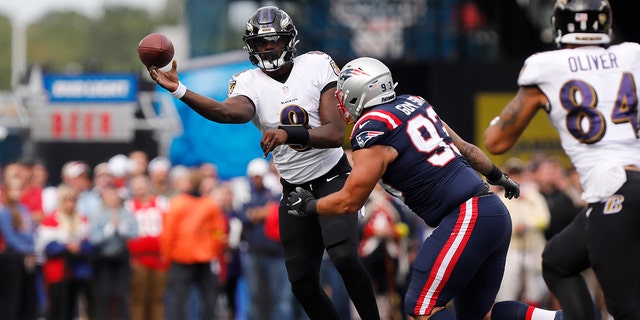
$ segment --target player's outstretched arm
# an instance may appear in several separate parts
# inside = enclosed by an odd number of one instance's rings
[[[444,126],[448,133],[451,137],[455,145],[461,153],[467,160],[472,167],[477,171],[486,176],[493,169],[493,164],[485,152],[484,152],[478,147],[464,140],[452,129],[443,121]]]
[[[319,215],[345,214],[357,212],[365,203],[378,182],[386,170],[387,167],[398,155],[396,150],[389,146],[375,145],[370,147],[353,151],[353,168],[346,181],[342,189],[329,195],[316,200],[307,190],[297,190],[291,194],[287,200],[289,214],[298,216]]]
[[[526,87],[520,87],[515,97],[505,106],[500,115],[492,120],[489,127],[484,131],[484,141],[486,149],[493,154],[501,154],[507,151],[514,145],[538,110],[547,106],[548,100],[542,91],[536,86],[528,86]]]
[[[209,120],[220,123],[244,123],[249,121],[253,116],[255,109],[251,101],[247,98],[243,96],[237,96],[229,98],[224,101],[220,102],[187,89],[184,85],[180,83],[177,71],[177,61],[173,60],[170,71],[164,71],[154,67],[149,67],[148,70],[152,79],[162,87],[178,98],[199,114]]]

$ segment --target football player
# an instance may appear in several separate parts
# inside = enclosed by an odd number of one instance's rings
[[[381,61],[365,57],[353,60],[343,67],[338,82],[336,95],[343,118],[355,124],[351,136],[353,169],[342,189],[324,197],[313,190],[297,188],[288,199],[289,214],[293,215],[326,217],[335,214],[347,214],[362,206],[380,179],[390,192],[402,196],[406,204],[430,226],[435,228],[423,243],[413,263],[411,278],[405,300],[405,312],[416,320],[437,319],[495,319],[549,320],[562,318],[562,312],[539,309],[516,301],[494,302],[501,282],[512,229],[510,215],[503,203],[489,188],[476,171],[486,176],[489,183],[504,187],[506,198],[519,197],[520,186],[497,168],[479,148],[461,139],[438,115],[432,106],[422,97],[407,94],[396,96],[395,87],[390,70]],[[445,306],[452,300],[455,308],[455,317]]]
[[[251,120],[264,134],[260,142],[265,156],[272,153],[283,187],[284,200],[298,186],[313,190],[319,195],[326,195],[341,188],[351,169],[342,147],[346,127],[335,107],[337,103],[335,92],[339,69],[329,55],[316,51],[296,56],[297,31],[290,16],[284,11],[272,6],[258,8],[248,21],[243,38],[250,60],[257,68],[239,73],[231,79],[228,98],[220,102],[187,89],[179,80],[175,60],[170,71],[164,72],[156,68],[148,68],[151,78],[205,118],[220,123],[245,123]],[[358,235],[358,209],[354,210],[348,215],[328,217],[297,217],[286,214],[286,201],[282,200],[280,208],[279,230],[286,257],[286,265],[293,292],[310,318],[319,320],[338,319],[336,308],[320,286],[319,279],[320,264],[325,249],[341,275],[349,295],[362,319],[380,319],[371,280],[360,261],[357,253]]]
[[[607,0],[557,0],[553,11],[552,20],[560,49],[535,54],[527,58],[518,79],[519,89],[515,97],[491,123],[484,133],[484,141],[490,153],[501,154],[510,149],[538,111],[543,109],[560,136],[562,146],[578,172],[583,190],[582,198],[589,204],[586,213],[578,215],[571,224],[548,242],[543,257],[543,275],[548,286],[558,299],[569,319],[594,319],[593,304],[584,282],[579,273],[591,265],[603,291],[608,312],[616,319],[640,319],[640,222],[640,141],[638,137],[638,100],[640,88],[635,81],[640,78],[640,45],[636,43],[611,44],[612,10]]]

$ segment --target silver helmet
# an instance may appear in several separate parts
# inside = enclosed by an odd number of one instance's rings
[[[365,108],[368,108],[394,100],[397,96],[394,90],[397,83],[393,82],[392,76],[388,67],[377,59],[366,57],[362,57],[349,62],[342,68],[337,85],[336,96],[338,100],[338,109],[347,124],[354,123],[360,116]]]

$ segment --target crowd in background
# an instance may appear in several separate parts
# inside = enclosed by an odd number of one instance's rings
[[[299,320],[307,318],[291,293],[279,240],[277,208],[282,190],[272,162],[255,158],[246,168],[246,176],[228,180],[219,180],[215,164],[204,163],[197,167],[174,165],[162,156],[151,159],[143,152],[135,151],[127,155],[117,154],[92,168],[81,160],[67,162],[59,173],[62,183],[58,186],[47,185],[49,173],[42,162],[24,160],[2,165],[0,191],[0,309],[3,319],[243,319]],[[536,306],[556,307],[541,277],[541,253],[546,241],[570,222],[585,205],[580,199],[580,184],[572,171],[565,169],[557,159],[538,156],[527,162],[517,159],[506,161],[502,169],[522,185],[521,197],[516,200],[504,200],[512,213],[513,233],[504,278],[497,300],[520,300]],[[405,205],[380,187],[372,193],[360,222],[361,240],[358,251],[374,283],[382,319],[405,319],[403,299],[413,257],[423,239],[431,231]],[[342,319],[352,319],[355,315],[339,275],[328,259],[323,260],[320,280],[339,310]],[[591,282],[594,300],[601,306],[597,285],[590,274],[584,274]]]

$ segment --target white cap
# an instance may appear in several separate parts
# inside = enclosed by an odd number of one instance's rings
[[[65,164],[62,169],[62,173],[63,177],[68,178],[75,178],[80,176],[84,174],[88,175],[89,171],[89,167],[85,162],[81,161],[70,161]]]
[[[109,159],[107,163],[109,171],[116,177],[122,177],[128,174],[134,169],[135,163],[124,154],[117,154]]]
[[[148,171],[151,172],[162,171],[166,171],[168,172],[171,167],[171,163],[169,159],[163,156],[157,156],[150,161],[148,165]]]
[[[247,166],[247,171],[246,175],[250,177],[255,176],[265,176],[269,171],[269,163],[265,160],[261,158],[258,158],[251,160]]]

